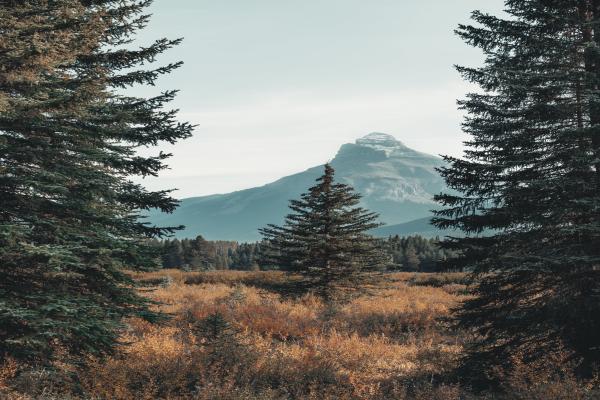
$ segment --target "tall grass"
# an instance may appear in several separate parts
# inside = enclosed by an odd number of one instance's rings
[[[476,398],[458,385],[445,383],[442,379],[457,367],[469,335],[450,330],[445,321],[468,295],[463,274],[391,274],[379,290],[339,306],[325,304],[314,296],[288,298],[270,288],[293,284],[295,278],[278,272],[233,272],[187,273],[175,270],[166,270],[155,273],[134,274],[135,278],[155,286],[146,294],[161,303],[159,308],[173,317],[163,325],[153,325],[136,319],[127,321],[127,328],[122,335],[123,346],[115,356],[103,360],[89,359],[80,369],[62,377],[62,381],[51,374],[37,377],[19,373],[19,366],[8,360],[0,370],[0,398],[19,399],[271,399],[459,399]],[[582,399],[589,394],[576,384],[535,385],[532,380],[521,381],[511,376],[511,387],[501,396],[517,399],[544,399],[549,395],[558,396],[563,388]],[[219,341],[205,335],[202,325],[213,315],[219,315],[231,328],[226,340]]]

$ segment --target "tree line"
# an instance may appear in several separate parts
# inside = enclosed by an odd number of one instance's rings
[[[268,243],[262,242],[239,243],[235,241],[206,241],[201,235],[193,239],[177,239],[155,240],[151,244],[159,249],[161,267],[180,269],[188,271],[233,270],[265,270],[282,269],[276,265],[270,265],[266,259],[265,250]],[[379,239],[381,250],[389,257],[385,270],[392,271],[437,272],[444,268],[449,259],[456,256],[455,251],[441,247],[438,238],[428,238],[418,235],[401,237],[397,235]]]
[[[161,241],[155,240],[152,245],[159,249],[161,268],[173,268],[191,271],[226,270],[259,270],[261,243],[240,243],[233,241],[209,241],[198,235],[195,239],[168,239]]]

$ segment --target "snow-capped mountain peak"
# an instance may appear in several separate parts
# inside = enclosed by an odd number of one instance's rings
[[[394,136],[384,133],[376,132],[372,132],[363,137],[356,140],[356,145],[371,146],[398,147],[405,147],[403,143],[395,138]]]
[[[360,138],[355,141],[355,145],[366,147],[385,152],[386,156],[390,156],[394,151],[401,150],[406,150],[407,148],[402,142],[398,140],[393,136],[388,134],[377,132],[372,132],[363,137]]]

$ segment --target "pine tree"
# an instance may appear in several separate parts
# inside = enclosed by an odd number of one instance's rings
[[[166,240],[162,245],[161,253],[162,259],[162,264],[163,268],[181,268],[184,264],[183,253],[183,249],[181,243],[177,238],[173,240]]]
[[[199,338],[203,339],[204,344],[211,347],[210,352],[213,353],[218,353],[222,356],[224,352],[223,350],[237,342],[236,338],[237,332],[234,326],[230,323],[227,320],[223,314],[217,311],[198,321],[194,327],[194,332]]]
[[[367,285],[374,282],[377,272],[387,259],[382,252],[378,241],[366,233],[371,229],[381,225],[376,222],[378,215],[357,206],[361,196],[353,191],[350,186],[334,182],[334,170],[330,165],[326,165],[324,175],[317,179],[317,184],[301,195],[300,200],[290,200],[290,208],[293,212],[286,217],[284,226],[271,225],[261,230],[262,235],[270,243],[272,259],[270,261],[276,265],[287,268],[302,275],[303,283],[298,289],[304,291],[310,290],[328,301],[344,299],[358,292]]]
[[[414,246],[411,245],[407,246],[407,247],[405,251],[404,260],[404,265],[407,270],[412,271],[418,271],[420,266],[420,261],[418,255],[417,257],[417,252]]]
[[[132,281],[123,269],[149,269],[156,265],[158,254],[147,239],[172,232],[174,228],[154,227],[140,220],[140,213],[150,208],[172,211],[177,204],[168,191],[150,192],[131,182],[129,177],[155,175],[164,168],[167,155],[139,156],[136,148],[151,146],[163,141],[172,143],[191,134],[192,126],[174,121],[176,112],[163,109],[176,93],[167,92],[150,99],[124,96],[124,90],[136,84],[153,84],[158,77],[173,70],[179,63],[148,70],[141,67],[180,41],[162,39],[145,48],[130,50],[130,43],[136,31],[146,24],[149,16],[142,14],[151,1],[115,0],[79,1],[75,0],[33,1],[0,1],[0,359],[7,356],[46,361],[57,353],[75,356],[82,353],[101,354],[111,351],[117,340],[123,317],[136,316],[154,320],[160,316],[148,310],[148,300],[137,295]]]
[[[440,169],[448,185],[461,194],[437,196],[445,209],[437,213],[435,224],[441,228],[457,228],[468,235],[447,240],[445,245],[462,253],[457,265],[473,271],[477,284],[477,297],[467,303],[461,315],[463,327],[475,329],[482,339],[472,351],[470,360],[480,363],[479,369],[488,370],[491,365],[507,365],[510,356],[537,357],[565,346],[576,356],[584,358],[583,367],[600,362],[600,92],[600,0],[506,0],[508,18],[502,18],[478,12],[472,14],[477,26],[461,25],[457,32],[468,44],[481,48],[486,55],[484,67],[476,68],[458,67],[466,80],[479,85],[482,92],[469,94],[459,105],[468,113],[463,128],[471,137],[464,159],[445,157],[450,166]]]

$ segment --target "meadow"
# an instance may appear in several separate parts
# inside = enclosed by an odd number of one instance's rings
[[[584,388],[567,379],[560,382],[547,379],[537,370],[535,378],[528,382],[526,372],[508,379],[502,395],[481,393],[475,394],[448,378],[459,363],[465,347],[471,339],[466,333],[451,329],[451,314],[469,294],[464,274],[393,273],[386,275],[384,283],[367,294],[342,305],[329,305],[310,295],[291,299],[281,293],[286,285],[294,285],[294,278],[279,272],[183,272],[175,269],[157,272],[134,275],[144,284],[145,295],[158,302],[156,306],[172,317],[160,324],[152,324],[136,319],[128,320],[122,338],[123,345],[117,353],[107,359],[89,359],[76,370],[54,372],[44,369],[16,376],[17,364],[6,362],[0,373],[0,396],[9,399],[208,399],[236,400],[307,399],[429,399],[452,400],[476,398],[545,399],[578,399],[591,398]]]

